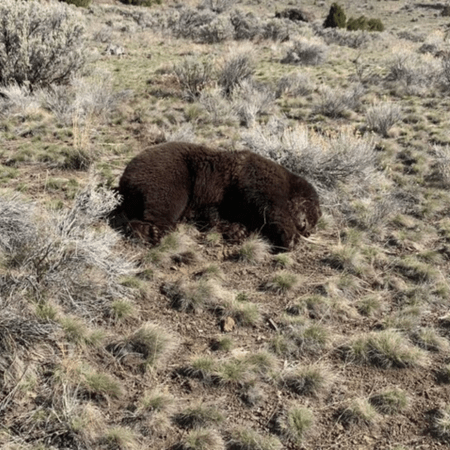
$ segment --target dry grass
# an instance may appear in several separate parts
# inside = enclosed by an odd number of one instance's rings
[[[301,6],[316,19],[306,23],[273,17],[274,5],[212,1],[199,5],[154,4],[149,8],[93,3],[89,9],[77,8],[76,14],[86,31],[83,45],[91,56],[86,69],[63,84],[40,87],[7,81],[0,89],[0,184],[3,190],[0,200],[0,415],[0,447],[6,450],[57,449],[270,449],[336,446],[335,432],[344,426],[346,447],[367,448],[373,430],[379,446],[445,446],[449,441],[447,409],[441,394],[449,382],[447,305],[450,226],[448,222],[449,186],[448,43],[444,36],[445,20],[436,10],[389,1],[358,5],[342,2],[349,18],[361,14],[382,19],[387,31],[372,33],[321,28],[327,5],[309,0]],[[247,148],[268,157],[311,182],[318,190],[323,214],[316,233],[287,254],[274,255],[256,239],[237,245],[212,232],[180,226],[153,249],[112,232],[105,220],[118,201],[109,188],[116,186],[126,163],[141,150],[163,140],[185,140],[235,152]],[[395,444],[388,440],[395,425]],[[10,33],[20,33],[23,20]],[[52,2],[40,5],[47,9],[57,7]],[[126,54],[110,52],[119,46]]]

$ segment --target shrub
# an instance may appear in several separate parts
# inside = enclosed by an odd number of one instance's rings
[[[84,30],[80,16],[64,4],[43,4],[39,2],[33,2],[10,0],[4,0],[0,6],[0,16],[2,20],[0,26],[0,84],[8,84],[15,82],[20,85],[28,83],[33,86],[47,86],[53,83],[60,84],[65,84],[84,67],[86,60],[86,53],[84,43]]]
[[[72,209],[52,214],[43,210],[38,217],[32,205],[20,202],[16,199],[0,199],[0,210],[2,217],[2,225],[0,229],[0,245],[5,263],[9,266],[8,271],[0,280],[0,293],[4,289],[16,289],[24,295],[31,295],[35,298],[48,295],[67,312],[73,312],[93,320],[105,314],[109,314],[111,299],[119,296],[124,299],[131,297],[130,290],[120,285],[118,280],[123,276],[132,274],[135,270],[133,264],[115,253],[114,248],[119,239],[119,235],[108,228],[94,230],[93,224],[106,215],[117,205],[117,200],[112,192],[96,188],[91,184],[78,194]],[[14,273],[20,268],[20,277]]]
[[[174,71],[183,90],[185,95],[189,101],[192,101],[199,97],[202,90],[208,82],[210,82],[212,74],[212,66],[210,63],[201,61],[197,58],[193,57],[187,57],[180,63],[174,67]]]
[[[74,5],[78,7],[89,7],[91,3],[92,0],[59,0],[64,2],[66,2],[65,3]]]
[[[372,18],[367,21],[368,30],[371,31],[376,31],[380,32],[384,31],[385,28],[381,20],[382,19],[374,19]]]
[[[352,18],[348,19],[346,27],[349,31],[365,30],[368,31],[377,31],[379,32],[384,31],[384,26],[380,19],[368,19],[364,16],[361,16],[357,18]]]
[[[346,22],[346,16],[344,11],[342,7],[337,3],[333,3],[330,8],[329,13],[323,25],[324,28],[345,28]]]
[[[230,19],[232,24],[234,28],[234,40],[251,40],[255,38],[261,34],[261,22],[259,18],[253,13],[249,13],[245,14],[239,10],[234,10],[230,15]]]
[[[320,101],[315,109],[315,113],[319,113],[329,117],[335,118],[343,116],[348,110],[353,110],[359,107],[361,98],[364,93],[364,88],[360,85],[356,85],[356,86],[343,92],[339,92],[339,90],[332,89],[325,85],[320,91]]]
[[[201,7],[210,9],[210,10],[215,12],[217,13],[221,13],[231,8],[236,2],[236,0],[203,0]]]
[[[245,80],[250,80],[255,72],[253,57],[252,53],[245,51],[239,51],[225,60],[219,74],[218,84],[219,83],[226,95],[231,95],[235,87],[239,85]]]
[[[367,19],[365,16],[361,16],[357,18],[349,18],[346,25],[347,30],[351,31],[362,30],[367,30],[368,26]]]
[[[129,5],[138,6],[142,6],[149,7],[153,5],[154,4],[161,4],[162,0],[120,0],[121,3]]]
[[[394,103],[389,102],[385,102],[378,105],[374,105],[367,110],[366,117],[368,127],[373,130],[380,133],[385,137],[388,137],[388,132],[392,126],[400,120],[402,116],[402,111],[400,107]]]
[[[327,54],[327,46],[322,42],[316,39],[314,40],[303,38],[293,43],[292,47],[289,49],[287,54],[281,61],[281,63],[289,64],[310,65],[317,65],[321,64],[325,61]]]

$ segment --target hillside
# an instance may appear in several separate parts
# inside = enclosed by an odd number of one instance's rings
[[[323,1],[281,2],[214,0],[158,3],[146,8],[95,0],[89,8],[67,7],[56,2],[31,2],[38,10],[29,22],[46,33],[9,54],[22,27],[4,25],[14,20],[13,0],[0,7],[0,157],[0,446],[4,450],[96,449],[263,450],[290,449],[438,449],[450,444],[450,133],[450,22],[443,4],[426,0],[340,1],[347,18],[381,19],[385,31],[354,31],[322,27],[332,3]],[[151,144],[174,140],[194,142],[229,151],[250,149],[307,178],[318,190],[323,214],[313,235],[303,239],[293,252],[274,254],[260,236],[249,236],[239,243],[228,242],[214,230],[198,230],[191,224],[182,224],[156,247],[120,235],[108,225],[107,217],[118,201],[113,192],[128,161]],[[276,17],[277,12],[299,8],[307,21]],[[22,52],[34,46],[39,49],[25,65]]]

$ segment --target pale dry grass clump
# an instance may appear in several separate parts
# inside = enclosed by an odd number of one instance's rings
[[[225,416],[216,407],[211,404],[199,402],[189,406],[174,416],[174,420],[177,424],[179,426],[186,429],[203,428],[221,424],[225,420]]]
[[[269,435],[262,435],[249,428],[240,427],[234,429],[230,432],[230,436],[227,447],[231,450],[281,450],[283,446],[277,438]]]
[[[430,181],[432,181],[445,188],[450,185],[450,146],[444,146],[434,145],[431,151],[431,172],[429,176]]]
[[[321,354],[327,349],[330,342],[330,333],[321,323],[310,323],[306,322],[303,324],[294,324],[286,327],[286,329],[276,335],[270,342],[270,349],[277,355],[287,358],[297,359],[306,355],[316,355]]]
[[[411,335],[411,337],[414,343],[421,348],[433,352],[448,352],[450,349],[450,344],[446,338],[438,334],[434,328],[428,327],[423,327],[414,331]]]
[[[149,250],[147,256],[147,260],[158,266],[162,266],[163,267],[171,263],[187,264],[188,265],[198,261],[198,254],[195,250],[195,243],[185,228],[179,226],[177,230],[165,235],[157,246]]]
[[[293,272],[282,270],[274,274],[271,278],[266,284],[265,287],[269,290],[279,294],[283,294],[288,292],[294,289],[299,284],[300,280],[297,274]]]
[[[379,420],[379,416],[376,411],[374,407],[370,404],[369,400],[365,398],[357,398],[351,402],[349,406],[343,409],[339,417],[340,421],[346,424],[361,427],[368,427],[372,426]]]
[[[174,450],[225,450],[226,447],[224,441],[219,432],[213,429],[201,428],[197,428],[190,431],[182,441],[174,447]]]
[[[396,368],[417,367],[422,365],[426,362],[426,357],[423,351],[412,346],[399,332],[392,330],[384,330],[379,332],[372,332],[354,339],[351,343],[343,347],[344,354],[349,361],[365,364],[369,364],[384,368]]]
[[[120,360],[128,355],[134,354],[139,356],[143,361],[142,366],[144,370],[159,367],[171,355],[178,345],[178,339],[173,335],[154,323],[146,322],[122,341],[114,345],[108,346],[112,353]]]
[[[446,441],[450,441],[450,405],[447,405],[442,408],[438,409],[433,419],[432,426],[433,431],[436,436]]]
[[[270,250],[271,246],[268,242],[257,235],[252,235],[244,241],[241,247],[238,251],[238,256],[241,261],[248,263],[257,265],[262,263],[268,259],[270,255]]]
[[[298,395],[316,397],[327,390],[333,380],[333,377],[328,367],[317,365],[299,365],[299,366],[289,369],[281,375],[281,382],[282,386]]]
[[[275,420],[275,431],[283,437],[296,445],[300,446],[308,435],[314,423],[314,417],[312,412],[309,408],[300,406],[293,406],[280,413]]]
[[[409,398],[403,390],[399,389],[391,389],[389,390],[385,390],[377,394],[373,394],[369,399],[369,401],[379,413],[389,415],[393,415],[404,412],[408,408],[409,404]]]
[[[172,307],[178,310],[186,312],[199,312],[207,308],[211,308],[220,303],[225,293],[224,291],[216,281],[211,279],[201,279],[197,281],[189,282],[181,280],[175,283],[167,283],[162,286],[161,291],[170,299]]]

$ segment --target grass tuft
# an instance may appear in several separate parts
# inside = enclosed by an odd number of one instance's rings
[[[238,428],[231,431],[227,447],[231,450],[281,450],[283,446],[279,440],[272,436],[260,434],[250,428],[242,427],[243,428]]]
[[[426,358],[422,350],[416,348],[410,345],[403,335],[396,331],[390,330],[384,330],[379,332],[372,332],[355,339],[347,346],[343,348],[346,358],[357,363],[369,364],[383,368],[401,368],[421,366],[425,362]]]
[[[434,434],[438,437],[446,441],[450,441],[450,405],[446,405],[445,407],[441,408],[437,411],[433,420],[432,427]]]
[[[242,245],[238,252],[238,256],[241,261],[252,264],[260,264],[269,258],[270,252],[270,245],[263,239],[257,235],[253,235],[246,239]]]
[[[369,402],[367,399],[360,398],[352,401],[350,405],[343,410],[339,417],[340,421],[348,425],[355,425],[361,427],[369,427],[375,424],[378,419],[378,415],[375,409]]]
[[[393,415],[400,413],[406,410],[409,403],[408,398],[406,394],[403,390],[397,389],[393,389],[391,390],[386,390],[378,394],[374,394],[368,399],[372,406],[374,406],[377,411],[382,414]]]
[[[125,351],[131,351],[140,355],[144,360],[145,367],[155,367],[160,363],[173,351],[176,346],[176,341],[174,337],[157,325],[150,323],[146,323],[133,333],[126,341],[124,348]]]
[[[282,375],[281,380],[282,385],[291,391],[299,395],[310,396],[317,396],[326,390],[331,381],[329,374],[329,369],[315,365],[310,365],[308,366],[300,366],[288,370]]]
[[[195,429],[190,431],[183,440],[183,441],[174,447],[177,450],[225,450],[225,444],[222,438],[219,433],[215,430],[211,429]]]
[[[223,414],[213,406],[206,404],[199,403],[185,409],[174,416],[175,423],[179,426],[186,429],[203,428],[222,423],[225,419]]]
[[[426,328],[420,328],[413,332],[411,336],[413,342],[421,348],[433,352],[446,352],[450,349],[450,345],[447,339],[441,336],[432,328],[424,327]]]
[[[291,407],[279,415],[276,419],[276,432],[287,439],[297,446],[301,446],[305,438],[313,425],[314,419],[311,410],[305,407]]]
[[[294,273],[285,271],[281,271],[276,273],[266,285],[266,288],[279,294],[285,293],[295,288],[299,282],[299,277]]]

